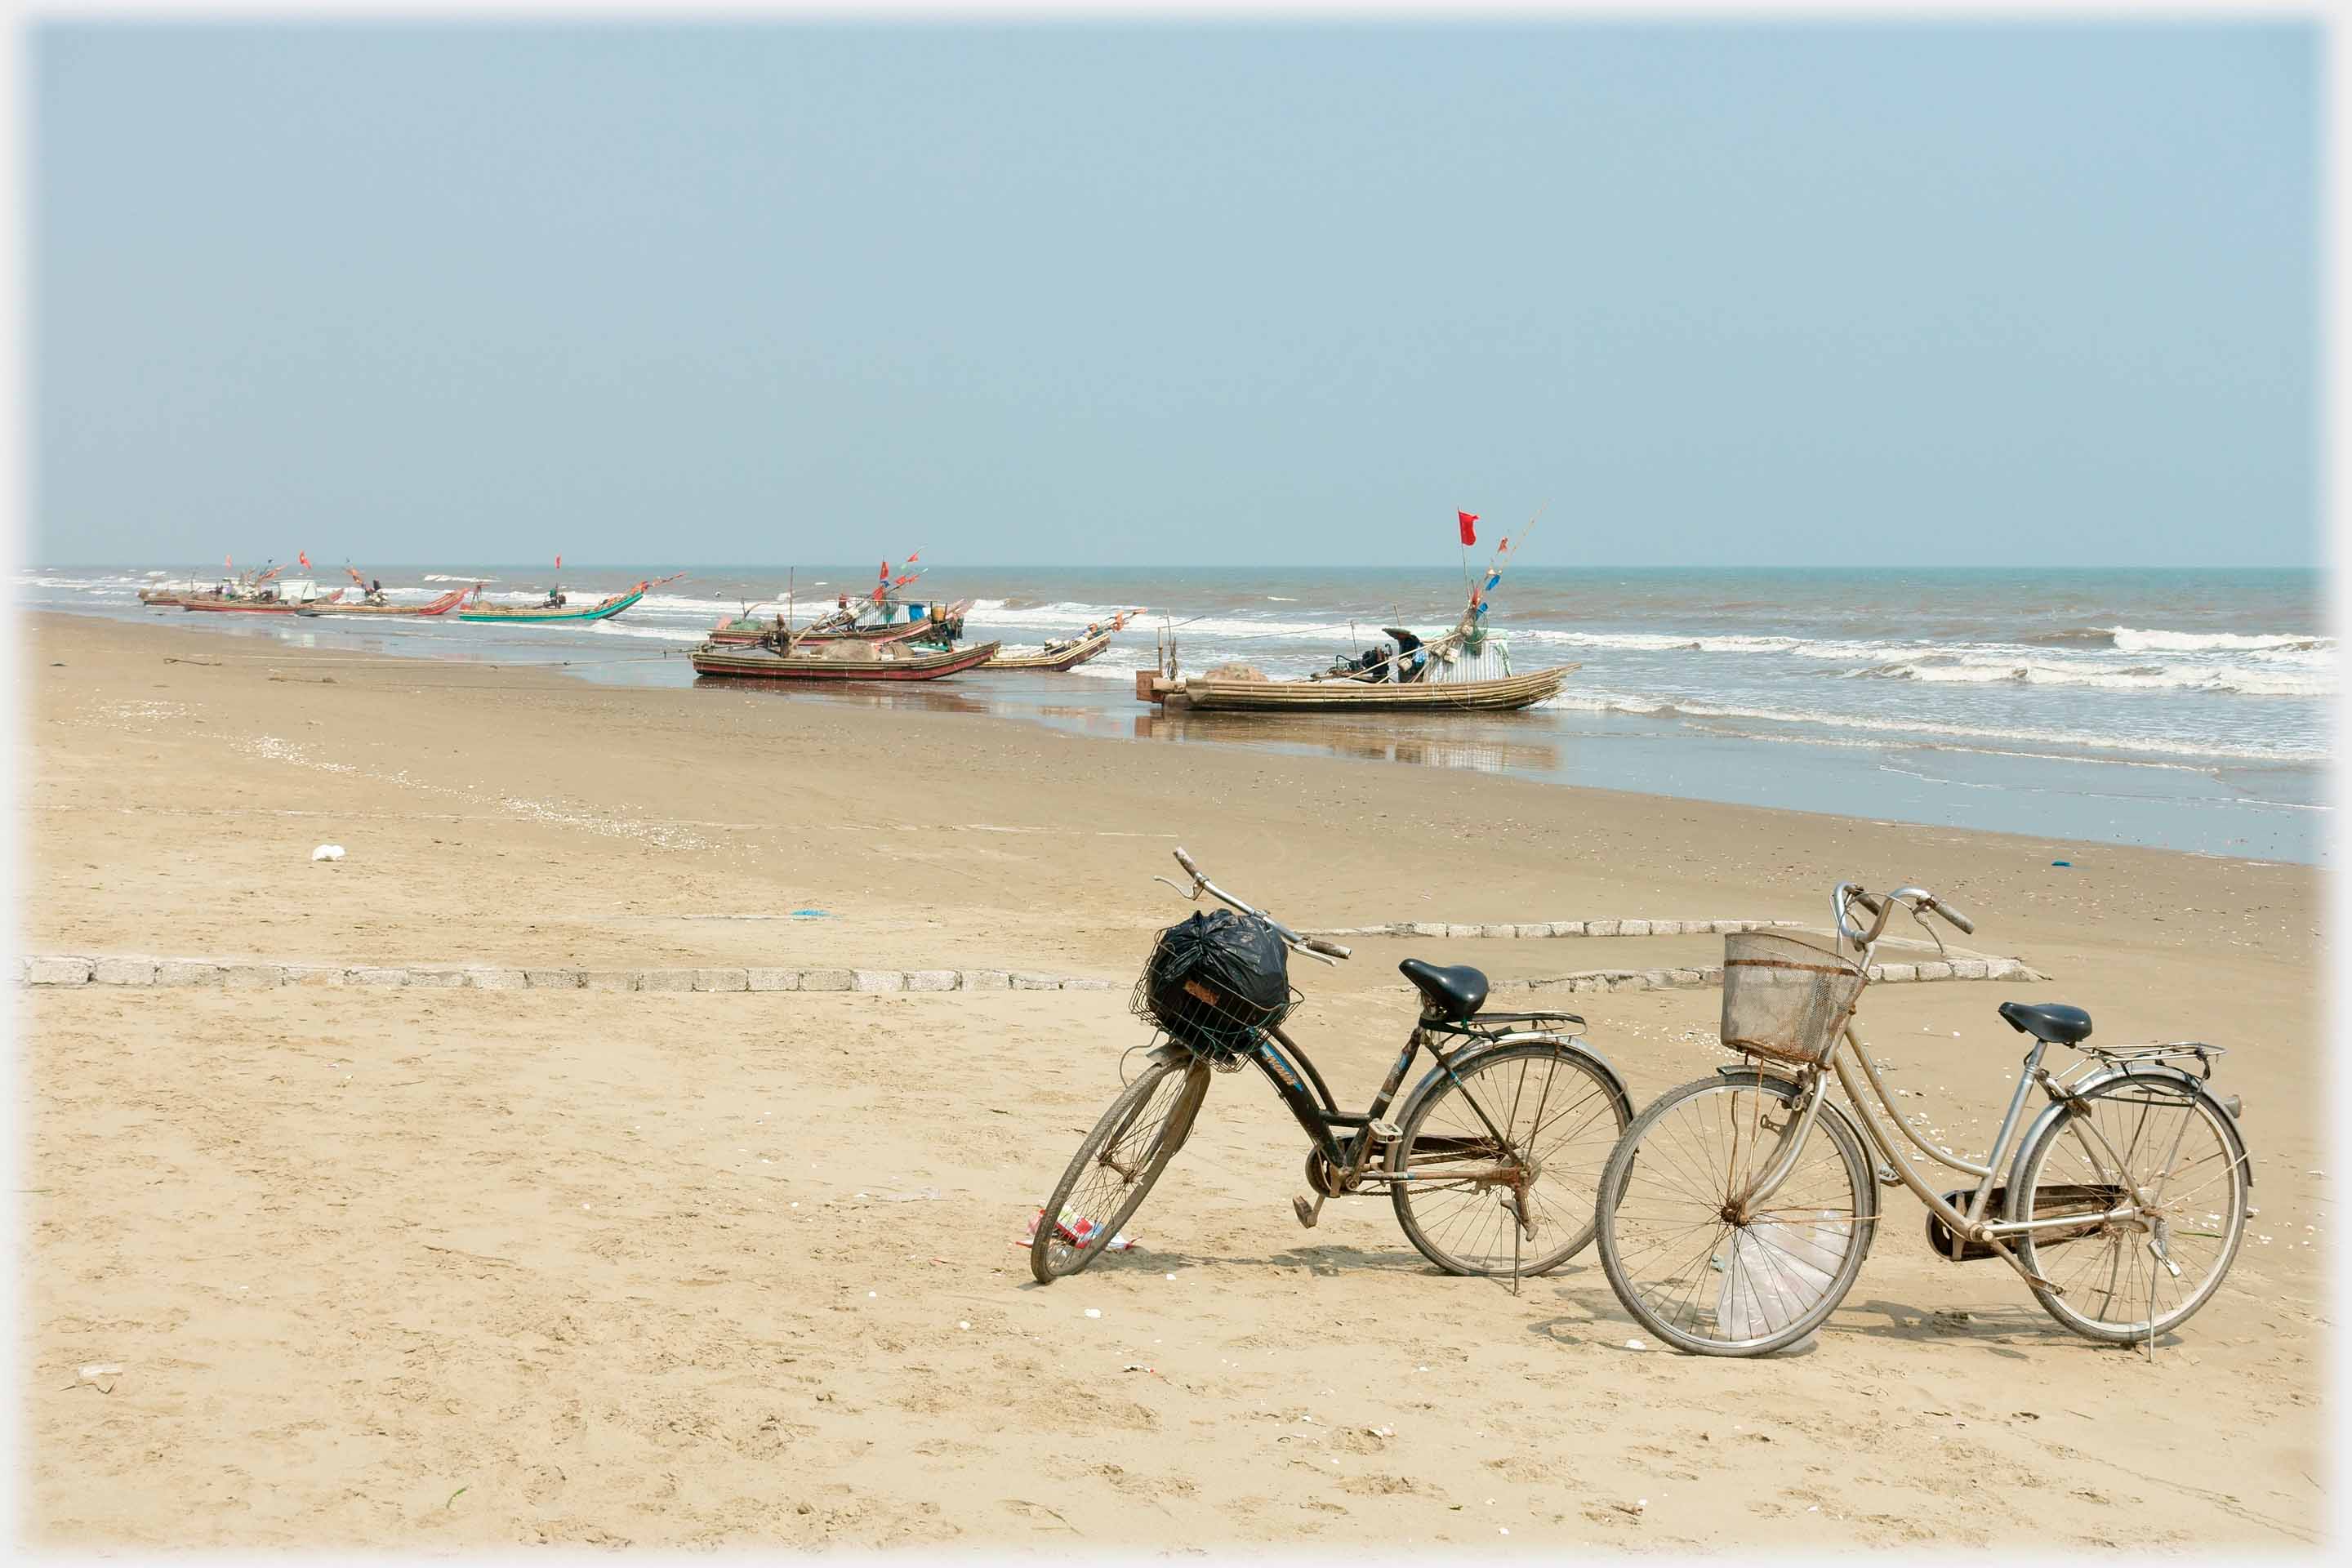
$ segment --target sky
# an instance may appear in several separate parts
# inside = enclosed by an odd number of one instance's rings
[[[290,555],[425,562],[792,563],[887,556],[918,541],[935,564],[1449,564],[1460,507],[1503,532],[1544,508],[1538,565],[2306,565],[2319,563],[2317,32],[2309,23],[1614,25],[1511,25],[48,24],[31,34],[32,560],[144,566]]]

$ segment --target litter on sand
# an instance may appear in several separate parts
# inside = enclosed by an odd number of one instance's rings
[[[1075,1215],[1066,1208],[1055,1227],[1063,1238],[1073,1246],[1084,1247],[1098,1231],[1098,1223],[1092,1219]],[[1013,1245],[1024,1247],[1034,1245],[1038,1224],[1043,1220],[1044,1211],[1040,1208],[1034,1212],[1022,1238]],[[1105,1252],[1127,1251],[1135,1245],[1135,1239],[1121,1232],[1114,1235],[1101,1248]]]
[[[313,861],[339,861],[344,858],[345,854],[343,847],[338,845],[320,845],[314,849],[310,858]]]

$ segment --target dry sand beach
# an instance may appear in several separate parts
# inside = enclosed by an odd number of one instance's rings
[[[1081,738],[978,715],[873,712],[756,692],[596,688],[547,670],[257,649],[166,628],[40,616],[28,640],[21,927],[29,951],[308,963],[1014,969],[1108,981],[1108,989],[913,994],[89,987],[21,992],[29,1534],[49,1544],[438,1548],[536,1542],[1133,1549],[1288,1543],[1796,1551],[1899,1543],[2200,1550],[2309,1546],[2324,1527],[2326,1144],[2322,1129],[2321,875],[2311,868],[1714,805],[1369,763]],[[1864,1028],[1946,1135],[1981,1147],[2023,1047],[1992,1011],[2015,996],[2088,1007],[2101,1041],[2195,1037],[2227,1046],[2226,1089],[2244,1097],[2259,1213],[2224,1292],[2149,1361],[2064,1333],[1999,1264],[1939,1264],[1900,1193],[1854,1292],[1810,1352],[1749,1363],[1641,1351],[1591,1251],[1521,1290],[1437,1275],[1403,1240],[1384,1199],[1338,1200],[1310,1233],[1290,1217],[1304,1142],[1255,1077],[1216,1079],[1202,1128],[1140,1215],[1137,1250],[1044,1289],[1013,1244],[1142,1039],[1125,994],[1153,932],[1184,908],[1151,879],[1181,841],[1212,874],[1295,923],[1823,917],[1832,880],[1926,883],[1976,916],[1978,950],[2022,957],[2051,981],[1884,985],[1864,1001]],[[1366,939],[1350,966],[1294,971],[1308,999],[1294,1025],[1345,1100],[1361,1102],[1411,1025],[1395,961],[1412,952],[1512,978],[1706,960],[1714,938]],[[1717,1063],[1713,990],[1574,997],[1640,1103]]]

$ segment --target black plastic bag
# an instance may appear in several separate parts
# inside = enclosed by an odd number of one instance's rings
[[[1286,946],[1264,920],[1222,909],[1196,913],[1162,932],[1145,973],[1140,1009],[1174,1032],[1217,1043],[1236,1042],[1250,1032],[1279,1022],[1291,1006]]]

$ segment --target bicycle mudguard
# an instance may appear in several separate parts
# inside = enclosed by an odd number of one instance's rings
[[[1574,1037],[1524,1037],[1489,1042],[1481,1041],[1433,1064],[1402,1099],[1394,1118],[1401,1126],[1425,1095],[1433,1093],[1441,1079],[1450,1078],[1493,1050],[1528,1044],[1549,1044],[1574,1054],[1591,1065],[1608,1086],[1629,1122],[1636,1111],[1623,1079],[1606,1058]]]
[[[2067,1092],[2044,1108],[2017,1141],[2007,1189],[2012,1195],[2021,1181],[2024,1160],[2049,1124],[2074,1112],[2072,1102],[2095,1089],[2120,1080],[2156,1084],[2209,1104],[2234,1142],[2249,1196],[2254,1179],[2251,1158],[2238,1131],[2239,1110],[2213,1093],[2206,1080],[2184,1069],[2164,1063],[2118,1063],[2095,1071],[2067,1088]],[[2010,1214],[2005,1205],[2000,1210],[2004,1219],[2015,1220],[2030,1216]]]

